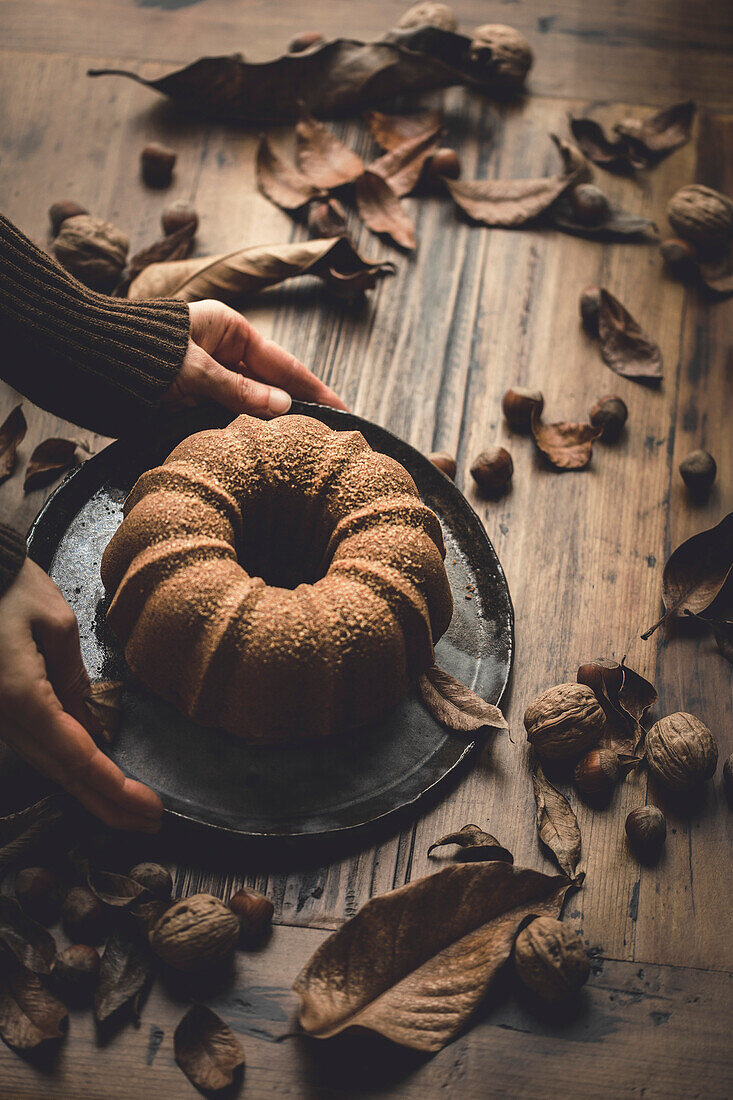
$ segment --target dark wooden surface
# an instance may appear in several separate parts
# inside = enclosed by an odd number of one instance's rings
[[[355,410],[400,434],[422,450],[446,449],[458,455],[458,484],[480,513],[506,571],[517,614],[517,659],[506,707],[515,739],[497,738],[464,782],[402,831],[347,853],[315,853],[297,867],[281,861],[276,869],[251,853],[176,852],[177,889],[227,893],[245,880],[264,888],[277,904],[277,926],[266,952],[239,958],[237,980],[218,1004],[222,1015],[243,1034],[249,1067],[245,1086],[249,1096],[440,1095],[723,1097],[730,1094],[731,822],[717,774],[695,814],[677,813],[641,775],[625,782],[603,813],[577,802],[588,879],[567,912],[600,960],[576,1019],[544,1022],[506,997],[460,1040],[429,1061],[377,1044],[266,1040],[290,1029],[294,1001],[286,991],[313,947],[371,896],[442,866],[425,853],[435,837],[470,820],[487,826],[526,866],[549,867],[537,846],[521,719],[526,704],[547,686],[574,677],[578,663],[598,654],[621,657],[657,682],[660,714],[687,709],[708,722],[725,757],[733,748],[731,670],[706,635],[673,629],[642,643],[638,633],[658,615],[662,564],[678,541],[715,522],[733,506],[731,303],[710,304],[667,277],[655,247],[594,244],[548,231],[494,231],[468,226],[445,198],[408,199],[420,245],[409,259],[355,226],[356,240],[367,255],[394,259],[399,270],[358,311],[336,304],[306,283],[269,291],[247,314],[321,374]],[[2,4],[0,205],[37,243],[48,246],[46,207],[59,197],[74,197],[129,232],[134,249],[156,236],[160,209],[172,198],[191,197],[202,215],[198,254],[289,239],[303,231],[253,191],[253,134],[181,118],[144,89],[119,81],[88,81],[87,66],[125,62],[152,76],[202,53],[234,51],[264,59],[302,28],[376,37],[402,9],[396,2],[298,5],[290,3],[5,0]],[[449,140],[461,152],[465,176],[537,176],[555,168],[548,131],[565,132],[565,116],[594,104],[608,121],[693,94],[702,106],[693,141],[636,182],[597,173],[608,194],[663,225],[666,200],[677,187],[694,180],[733,192],[730,25],[725,3],[590,6],[576,0],[486,5],[467,0],[458,7],[463,26],[509,20],[527,33],[538,56],[525,103],[497,108],[455,89],[444,94]],[[89,1019],[74,1015],[71,1034],[52,1072],[41,1072],[0,1048],[0,1096],[193,1096],[172,1059],[172,1033],[183,1007],[156,986],[137,1030],[130,1028],[97,1051]],[[514,382],[542,388],[550,418],[582,418],[598,395],[617,391],[629,404],[629,429],[616,447],[597,445],[590,470],[558,476],[540,465],[527,438],[511,435],[499,412],[501,393]],[[663,347],[666,378],[657,392],[611,374],[577,323],[577,294],[593,281],[605,284],[629,306]],[[82,435],[96,451],[106,443],[24,403],[29,426],[17,473],[0,488],[1,514],[27,526],[45,499],[42,491],[23,496],[21,471],[34,445],[48,435]],[[659,866],[641,870],[624,848],[625,813],[648,799],[664,805],[670,831]],[[510,447],[516,467],[512,491],[499,503],[480,500],[467,473],[473,455],[495,441]],[[138,152],[144,141],[160,138],[180,152],[174,184],[168,193],[150,193],[138,180]],[[714,452],[721,476],[707,503],[691,505],[677,473],[679,458],[698,445]],[[373,148],[356,121],[338,131],[369,157]],[[18,398],[0,387],[0,419]],[[154,1058],[151,1027],[165,1032]],[[287,150],[291,135],[284,129],[273,135]]]

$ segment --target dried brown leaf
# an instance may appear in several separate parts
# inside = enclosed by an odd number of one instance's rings
[[[658,345],[645,335],[639,325],[619,300],[605,289],[600,289],[600,308],[598,320],[598,331],[602,356],[607,365],[618,374],[628,378],[658,381],[662,376],[662,356]]]
[[[314,185],[300,170],[280,156],[271,145],[266,135],[262,134],[259,139],[255,166],[257,187],[266,198],[285,210],[298,210],[317,197],[322,195],[322,190]]]
[[[546,778],[539,762],[535,760],[532,770],[532,776],[536,807],[536,825],[540,840],[552,854],[563,872],[573,879],[581,856],[581,834],[577,819],[567,800]]]
[[[24,491],[28,492],[48,485],[71,467],[79,464],[78,441],[59,438],[49,438],[40,443],[34,450],[30,458],[26,471],[24,483]]]
[[[473,732],[483,728],[508,729],[508,723],[498,707],[488,703],[466,686],[434,664],[420,676],[418,683],[421,696],[432,716],[449,730],[456,732]]]
[[[387,152],[394,150],[405,143],[432,134],[437,134],[443,126],[441,112],[437,110],[425,110],[407,114],[387,114],[377,111],[366,112],[364,118],[374,140]]]
[[[102,956],[99,981],[94,998],[94,1017],[98,1024],[102,1024],[127,1007],[132,1007],[133,1014],[137,1012],[140,998],[148,980],[151,971],[149,947],[143,940],[122,927],[113,929]]]
[[[590,182],[593,178],[594,173],[591,165],[577,145],[551,132],[550,137],[554,143],[563,162],[564,174],[569,175],[574,175],[576,183]]]
[[[395,243],[408,250],[413,250],[416,244],[413,224],[402,207],[399,199],[390,186],[381,176],[367,168],[356,182],[355,195],[358,212],[365,225],[374,232],[390,236]]]
[[[18,404],[13,409],[0,427],[0,484],[10,476],[15,468],[17,448],[25,436],[27,428],[26,420],[22,411],[22,405]]]
[[[67,1008],[44,985],[41,979],[29,969],[16,961],[10,961],[6,959],[0,960],[0,1035],[7,1044],[15,1050],[24,1051],[34,1050],[44,1043],[62,1038],[68,1022]]]
[[[301,104],[300,116],[296,128],[296,162],[301,173],[314,185],[323,190],[329,190],[355,181],[364,172],[364,164],[361,158],[341,141],[329,127],[313,118]]]
[[[0,819],[0,878],[12,867],[17,866],[22,859],[26,865],[32,864],[32,856],[43,850],[66,834],[75,818],[75,806],[67,795],[59,793],[51,795],[24,809]]]
[[[496,860],[513,863],[514,859],[512,854],[499,843],[497,839],[474,824],[467,824],[458,831],[452,832],[441,837],[428,848],[427,854],[429,857],[435,849],[450,844],[458,845],[461,849],[456,856],[457,861],[467,862]]]
[[[323,1039],[355,1026],[367,1028],[403,1045],[425,1051],[438,1051],[463,1028],[488,992],[496,976],[510,954],[519,927],[529,915],[558,916],[570,882],[565,876],[549,876],[498,861],[452,866],[386,894],[373,898],[350,920],[323,942],[298,976],[293,987],[301,999],[300,1022],[305,1032]]]
[[[645,714],[657,700],[657,691],[651,683],[624,663],[601,658],[579,666],[577,677],[578,682],[586,685],[594,691],[605,712],[607,721],[600,744],[617,752],[622,757],[633,757],[645,735],[641,722]]]
[[[591,458],[593,441],[601,436],[602,430],[591,425],[571,422],[544,423],[541,418],[541,414],[535,406],[532,411],[531,426],[532,434],[537,447],[556,468],[564,470],[577,470],[587,466]]]
[[[695,101],[689,100],[665,108],[642,120],[629,118],[614,126],[614,130],[637,158],[652,163],[683,145],[689,140],[696,109]]]
[[[27,916],[15,899],[5,895],[0,895],[0,949],[4,946],[23,966],[38,974],[49,974],[56,955],[56,944],[54,938],[47,930]]]
[[[645,167],[646,161],[633,154],[625,142],[619,139],[613,140],[607,136],[602,126],[592,119],[570,117],[571,132],[583,154],[594,163],[609,170],[627,172],[631,168]]]
[[[687,610],[685,614],[696,619],[713,631],[718,650],[725,659],[733,664],[733,620],[727,619],[719,619],[695,615]]]
[[[119,732],[121,713],[122,681],[101,681],[90,684],[89,693],[84,700],[85,706],[91,717],[94,727],[93,732],[96,738],[109,745],[113,744]]]
[[[194,1086],[205,1091],[218,1091],[232,1084],[235,1076],[245,1063],[244,1052],[238,1039],[229,1027],[210,1009],[197,1003],[189,1009],[177,1026],[174,1033],[174,1053],[176,1062]]]
[[[193,220],[188,224],[183,226],[179,229],[158,239],[151,245],[137,252],[129,261],[126,282],[127,286],[143,270],[152,263],[181,260],[186,258],[190,253],[197,227],[197,220]]]
[[[332,197],[314,199],[309,205],[308,212],[308,229],[314,237],[331,238],[345,234],[347,230],[345,210],[339,201]]]
[[[484,180],[469,181],[444,179],[445,184],[457,205],[473,220],[488,226],[510,228],[524,225],[537,219],[549,209],[565,191],[579,182],[579,174],[562,175],[538,179]]]
[[[148,892],[142,885],[126,876],[110,872],[91,870],[87,876],[87,885],[94,895],[105,904],[118,909],[127,909],[142,895]]]
[[[385,154],[370,164],[370,171],[382,176],[390,185],[393,191],[399,198],[410,193],[417,183],[426,160],[434,153],[438,146],[438,130],[409,140]]]

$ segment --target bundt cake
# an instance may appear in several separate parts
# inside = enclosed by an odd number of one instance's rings
[[[371,449],[358,431],[334,431],[312,417],[291,415],[264,422],[242,414],[224,429],[204,431],[185,439],[160,466],[141,475],[125,502],[123,522],[106,548],[101,565],[102,581],[111,600],[106,619],[124,646],[129,668],[146,686],[204,725],[221,727],[252,742],[268,743],[322,736],[372,720],[402,698],[413,680],[433,662],[433,643],[446,631],[452,615],[452,599],[443,561],[445,553],[439,520],[420,500],[413,479],[399,463]]]

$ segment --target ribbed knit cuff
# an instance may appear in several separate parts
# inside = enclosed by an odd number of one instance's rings
[[[26,556],[26,543],[22,536],[13,528],[5,524],[0,523],[0,597],[5,593],[21,569]]]

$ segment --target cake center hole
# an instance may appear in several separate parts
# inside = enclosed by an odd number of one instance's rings
[[[268,586],[293,589],[302,584],[312,584],[323,576],[322,562],[325,549],[324,538],[316,531],[311,518],[303,508],[286,507],[275,504],[262,515],[244,517],[243,541],[238,548],[238,562],[250,576],[262,578]]]

